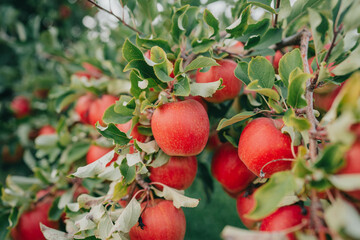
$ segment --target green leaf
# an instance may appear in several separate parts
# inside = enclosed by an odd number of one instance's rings
[[[281,79],[286,87],[289,87],[289,81],[290,73],[297,68],[298,68],[303,71],[303,62],[301,56],[300,50],[299,49],[295,49],[290,52],[287,53],[280,59],[279,64],[279,69],[278,69]]]
[[[145,80],[141,79],[137,74],[135,70],[132,70],[129,77],[130,79],[131,85],[130,92],[134,97],[139,98],[140,95],[143,90],[143,89],[139,87],[139,83],[140,83],[147,80]],[[104,118],[103,120],[105,121]],[[105,114],[104,115],[105,117]]]
[[[276,14],[275,8],[274,10],[270,5],[271,4],[271,0],[249,0],[248,3],[252,3],[250,4],[255,5],[264,9],[272,13],[272,14]]]
[[[334,173],[336,172],[343,166],[344,162],[343,160],[345,152],[347,151],[347,147],[339,143],[328,146],[327,149],[326,147],[320,156],[318,160],[314,165],[315,168],[321,169],[325,171],[327,173]]]
[[[184,195],[182,191],[169,187],[161,183],[157,183],[156,185],[161,185],[164,189],[161,191],[152,186],[151,187],[154,191],[156,195],[160,197],[164,197],[166,200],[170,200],[173,201],[173,205],[177,208],[184,207],[189,207],[193,208],[197,206],[199,204],[199,200],[185,196]]]
[[[284,231],[264,232],[266,231],[251,231],[247,229],[239,228],[227,225],[227,226],[222,230],[221,235],[223,239],[232,239],[236,240],[247,239],[254,239],[270,240],[274,239],[279,240],[287,240],[289,239]],[[308,240],[314,240],[312,239],[305,239]],[[300,240],[302,239],[297,239]]]
[[[268,102],[269,106],[273,109],[275,110],[275,112],[279,114],[284,112],[284,108],[279,103],[274,101],[274,100],[270,98]]]
[[[238,62],[237,66],[234,73],[235,73],[235,76],[240,80],[246,85],[247,85],[251,82],[248,75],[248,63],[246,62]]]
[[[204,38],[202,39],[194,39],[191,43],[192,48],[192,52],[196,54],[200,53],[204,53],[210,50],[212,47],[216,42],[215,40],[211,39]]]
[[[153,67],[155,74],[160,81],[164,82],[168,82],[173,81],[173,78],[169,77],[170,74],[173,69],[173,65],[167,58],[165,51],[159,47],[155,46],[156,47],[151,48],[151,60],[156,63]]]
[[[296,22],[299,18],[303,17],[307,12],[307,9],[310,8],[314,8],[323,2],[323,0],[299,0],[294,3],[291,9],[291,11],[286,20],[288,24],[289,25]]]
[[[57,197],[52,203],[51,207],[48,214],[49,220],[55,221],[59,220],[63,212],[63,209],[59,209],[58,206],[58,202],[59,204],[60,197]]]
[[[121,124],[126,123],[132,119],[132,112],[131,115],[123,115],[116,112],[115,111],[115,104],[114,104],[109,107],[105,110],[102,120],[103,118],[104,123],[108,124],[112,123],[117,124]]]
[[[194,96],[211,97],[217,90],[221,88],[222,83],[222,79],[219,79],[218,81],[206,83],[196,83],[194,82],[190,84],[190,95]]]
[[[57,97],[56,96],[55,103],[55,108],[57,113],[59,113],[67,106],[71,103],[77,100],[78,96],[78,94],[73,90],[69,90]]]
[[[324,216],[329,227],[331,229],[336,232],[344,234],[349,237],[345,239],[360,239],[360,216],[358,212],[354,206],[350,203],[344,200],[340,197],[338,197],[335,202],[334,202],[327,208],[325,210]]]
[[[360,68],[360,61],[357,60],[360,58],[360,45],[358,45],[356,49],[352,51],[348,57],[332,70],[332,73],[336,75],[344,75],[352,72],[359,68]]]
[[[140,203],[136,200],[135,196],[128,204],[125,208],[124,210],[115,222],[115,223],[111,230],[111,234],[115,232],[119,232],[128,233],[133,226],[137,223],[141,213],[141,208]]]
[[[208,9],[205,9],[203,16],[204,21],[212,28],[213,32],[213,33],[210,37],[216,36],[218,34],[219,30],[219,22]]]
[[[328,180],[338,189],[342,190],[343,191],[351,191],[360,190],[360,174],[340,174],[336,175],[332,175],[328,176]]]
[[[310,123],[307,118],[302,117],[298,117],[296,116],[294,111],[291,108],[287,110],[283,118],[284,123],[288,126],[294,127],[296,130],[301,131],[307,130],[310,129]]]
[[[126,72],[132,70],[134,70],[140,74],[138,75],[145,79],[150,78],[156,79],[157,77],[155,74],[153,67],[149,66],[146,62],[145,60],[132,60],[126,65],[123,71]]]
[[[59,161],[60,163],[64,163],[71,164],[76,161],[84,157],[87,153],[90,146],[90,143],[88,142],[77,142],[73,144],[68,146],[63,152]]]
[[[273,28],[269,28],[267,32],[262,36],[260,41],[254,48],[254,49],[259,50],[265,49],[272,45],[277,43],[281,41],[282,39],[282,29]]]
[[[316,10],[309,8],[308,10],[309,18],[311,19],[310,23],[315,46],[316,53],[318,53],[322,50],[325,43],[325,38],[329,29],[329,24],[327,18],[320,13]]]
[[[344,30],[346,34],[348,32],[351,30],[359,28],[360,24],[360,17],[359,15],[360,7],[357,1],[355,0],[356,1],[352,1],[352,5],[348,8],[343,11],[342,10],[341,16],[342,17],[338,18],[338,25],[339,25],[343,22],[344,26]],[[349,3],[350,1],[342,1],[341,3],[344,5],[347,2]],[[340,19],[343,17],[343,21]],[[344,9],[344,8],[342,5],[342,9]]]
[[[133,112],[134,112],[136,107],[135,99],[136,98],[125,95],[121,95],[118,101],[116,101],[114,108],[114,110],[117,114],[125,116],[132,116]]]
[[[261,39],[260,35],[253,35],[249,37],[244,47],[245,51],[246,50],[250,49],[257,45],[260,41]]]
[[[255,220],[264,218],[275,211],[278,207],[282,200],[287,196],[294,194],[297,187],[296,184],[295,179],[293,175],[290,171],[284,171],[282,172],[278,172],[272,175],[270,179],[267,183],[263,185],[254,193],[254,197],[256,202],[255,207],[249,214],[245,215],[247,217]]]
[[[312,76],[309,74],[304,73],[299,69],[301,68],[297,68],[291,72],[289,78],[289,83],[288,96],[287,103],[291,106],[295,108],[302,108],[307,106],[307,103],[305,99],[305,95],[306,81]]]
[[[165,50],[166,52],[171,53],[172,51],[168,41],[167,41],[163,39],[150,39],[140,38],[140,37],[138,34],[136,37],[136,42],[139,47],[144,47],[142,48],[150,49],[155,46],[157,46]]]
[[[170,157],[170,156],[166,154],[161,150],[160,149],[155,158],[148,166],[155,167],[153,168],[159,167],[164,165],[169,161]]]
[[[265,57],[260,56],[252,59],[249,64],[248,69],[248,74],[251,81],[255,81],[258,80],[258,84],[263,88],[272,88],[274,84],[275,77],[275,73],[274,69],[272,65]]]
[[[126,39],[123,45],[122,52],[124,58],[129,62],[130,62],[133,60],[144,60],[144,58],[143,54],[138,47],[133,44],[129,39]]]
[[[181,21],[183,15],[186,13],[189,8],[189,5],[186,5],[176,10],[172,18],[171,35],[173,39],[175,42],[179,42],[180,38],[180,37],[185,31],[184,29],[180,29],[182,28],[181,23],[179,27],[179,17]]]
[[[176,60],[174,64],[174,74],[175,76],[179,74],[180,73],[184,72],[183,65],[183,60],[184,59],[180,58]]]
[[[238,19],[228,27],[226,28],[226,32],[230,33],[231,35],[231,37],[238,37],[242,35],[246,30],[248,26],[248,20],[250,16],[251,7],[249,6],[247,6],[242,12]]]
[[[55,134],[50,134],[48,135],[41,135],[36,138],[35,141],[36,148],[42,148],[40,149],[48,148],[52,148],[56,146],[58,140],[58,136]]]
[[[177,81],[175,85],[174,86],[174,95],[179,96],[189,96],[190,92],[190,80],[186,74],[185,77],[180,76],[180,77],[177,78]]]
[[[245,120],[254,116],[259,113],[250,112],[251,111],[245,111],[247,112],[242,112],[236,115],[229,119],[223,118],[219,123],[216,130],[218,131],[226,127],[241,121]],[[258,112],[260,113],[261,112],[263,111]]]
[[[40,222],[40,227],[41,231],[46,239],[49,240],[70,240],[75,239],[70,234],[54,229],[50,228],[45,225],[41,223]]]
[[[194,70],[201,68],[209,67],[214,66],[219,66],[219,65],[214,59],[206,57],[200,56],[199,56],[188,65],[185,67],[184,71],[186,72]]]
[[[136,165],[134,165],[130,167],[129,166],[127,162],[128,161],[123,161],[120,166],[120,171],[122,176],[123,174],[124,178],[126,184],[130,184],[135,178],[136,174]]]
[[[274,101],[278,101],[280,100],[280,96],[279,95],[275,90],[268,88],[263,88],[258,84],[258,80],[254,80],[256,81],[252,81],[245,89],[250,91],[254,91],[270,98],[276,100]]]
[[[96,128],[100,134],[106,138],[111,139],[117,144],[123,146],[130,142],[130,140],[125,133],[121,132],[113,123],[108,124],[107,127],[103,127],[98,123],[96,123]]]

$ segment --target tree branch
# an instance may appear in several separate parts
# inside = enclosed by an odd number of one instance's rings
[[[275,28],[277,24],[278,18],[278,14],[275,14],[275,18],[273,23],[273,27]],[[280,0],[276,0],[276,4],[275,8],[278,9],[280,6]]]
[[[269,47],[270,48],[275,50],[276,51],[288,46],[300,45],[302,36],[306,30],[303,29],[302,31],[298,32],[295,34],[286,38],[285,38],[280,42]]]
[[[95,6],[101,10],[102,10],[110,14],[120,21],[124,26],[139,34],[142,34],[142,32],[131,26],[126,23],[124,19],[121,18],[115,14],[114,14],[112,10],[109,10],[104,8],[92,0],[86,0],[91,3]]]

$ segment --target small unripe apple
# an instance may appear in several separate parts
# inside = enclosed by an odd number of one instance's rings
[[[18,96],[14,98],[11,103],[11,109],[13,112],[16,118],[22,118],[28,116],[30,113],[31,109],[29,100],[26,97],[22,96]]]
[[[106,109],[116,102],[119,99],[111,95],[103,95],[102,97],[95,100],[91,105],[89,109],[89,114],[88,116],[90,125],[95,126],[96,122],[98,122],[99,120],[100,125],[104,125],[103,121],[102,120],[103,115]]]
[[[360,172],[360,142],[358,139],[350,148],[346,153],[345,156],[344,160],[345,164],[344,165],[337,174],[359,174]],[[350,191],[346,192],[346,194],[358,200],[360,200],[360,190],[353,190],[355,191]]]
[[[218,103],[223,102],[227,100],[234,99],[239,93],[241,89],[242,84],[240,80],[236,78],[234,72],[237,65],[235,61],[225,59],[218,61],[219,66],[213,66],[206,72],[201,72],[199,68],[196,74],[196,83],[205,83],[218,81],[221,77],[223,80],[223,84],[224,88],[215,92],[211,97],[205,98],[208,102]]]
[[[11,231],[11,235],[14,240],[46,240],[42,233],[40,229],[40,222],[46,226],[51,228],[58,229],[59,225],[58,221],[50,221],[48,218],[48,213],[51,206],[51,202],[43,201],[37,203],[35,207],[23,213],[19,219],[17,226]]]
[[[293,227],[297,226],[303,223],[303,221],[308,221],[309,216],[307,208],[302,208],[298,205],[292,205],[288,206],[281,207],[274,212],[270,215],[264,218],[260,227],[260,231],[265,231],[269,232],[286,230]],[[287,236],[289,240],[296,240],[294,233],[288,233]]]
[[[211,167],[211,171],[213,175],[222,185],[226,189],[231,193],[238,193],[246,188],[256,177],[244,164],[240,159],[238,155],[237,149],[229,143],[225,143],[217,149],[213,157]]]
[[[56,132],[55,128],[50,125],[46,125],[44,126],[40,129],[38,134],[39,136],[44,135],[48,135],[55,134]]]
[[[171,156],[193,156],[198,154],[205,148],[209,133],[209,120],[206,112],[203,106],[195,100],[189,99],[189,100],[167,103],[159,107],[155,110],[151,120],[152,131],[155,139],[160,148],[167,154]]]
[[[93,163],[94,162],[112,150],[114,149],[112,148],[107,148],[95,145],[91,145],[86,156],[86,160],[87,164]],[[115,152],[113,159],[105,166],[110,166],[112,162],[116,161],[118,156]]]
[[[81,122],[85,124],[89,124],[89,111],[90,107],[95,100],[97,98],[92,94],[88,93],[88,94],[81,96],[78,100],[75,106],[75,110],[78,115],[79,115],[80,119]]]
[[[238,148],[238,153],[240,158],[248,168],[250,170],[257,176],[266,178],[270,177],[273,173],[291,169],[293,156],[291,149],[291,140],[290,136],[281,132],[281,130],[283,123],[281,119],[262,118],[257,118],[249,123],[243,130],[240,137]],[[298,150],[295,146],[295,152]]]
[[[243,192],[237,199],[237,211],[240,218],[242,222],[247,228],[252,229],[253,229],[258,221],[246,217],[245,215],[251,212],[255,207],[256,202],[254,196],[254,192],[250,194],[247,193],[247,192]]]
[[[142,210],[145,208],[141,215],[142,223],[145,225],[142,227],[137,224],[132,227],[129,233],[131,240],[183,240],[185,235],[186,227],[186,222],[184,213],[181,208],[176,209],[171,201],[159,199],[155,199],[154,201],[144,202],[141,205]]]
[[[184,190],[188,188],[193,182],[196,176],[197,170],[197,160],[195,156],[184,157],[180,157],[172,156],[166,164],[156,168],[149,168],[151,174],[149,179],[153,182],[159,182],[164,184],[170,187],[180,190]]]

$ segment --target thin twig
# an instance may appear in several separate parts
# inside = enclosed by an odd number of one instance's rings
[[[123,19],[118,16],[111,11],[113,10],[109,10],[104,8],[92,0],[86,0],[88,1],[98,8],[110,14],[120,21],[122,24],[133,31],[137,32],[138,34],[142,34],[142,32],[133,27],[129,25],[125,22],[125,19]]]
[[[278,14],[275,14],[275,19],[273,23],[273,27],[275,28],[277,24],[278,18]],[[280,6],[280,0],[277,0],[276,3],[276,7],[274,8],[278,9]]]

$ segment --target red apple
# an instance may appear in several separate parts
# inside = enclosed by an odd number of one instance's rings
[[[243,130],[239,140],[238,153],[240,158],[248,168],[251,171],[258,176],[268,178],[274,173],[277,172],[291,169],[293,156],[291,149],[291,140],[290,136],[281,132],[281,130],[283,123],[281,119],[257,118],[249,123]],[[262,169],[264,176],[260,173]],[[297,149],[295,146],[295,153]],[[280,161],[273,161],[278,160]]]
[[[237,149],[229,143],[225,143],[217,149],[213,157],[211,167],[211,171],[213,175],[222,185],[228,192],[233,193],[238,193],[246,188],[256,177],[243,163],[238,156]]]
[[[222,78],[223,80],[223,84],[224,88],[215,92],[211,97],[205,98],[208,102],[218,103],[223,102],[227,100],[234,99],[239,93],[241,89],[242,84],[240,80],[236,78],[234,72],[237,65],[235,61],[225,59],[218,61],[219,66],[215,66],[211,67],[209,71],[205,72],[200,72],[200,68],[197,72],[196,77],[196,83],[203,83],[214,82]]]
[[[18,96],[14,98],[11,103],[11,109],[13,112],[16,118],[22,118],[28,116],[30,113],[31,109],[29,100],[26,97],[22,96]]]
[[[96,122],[98,122],[99,120],[100,125],[104,125],[103,121],[102,120],[103,115],[106,109],[116,102],[119,99],[115,97],[110,95],[103,95],[102,97],[97,99],[90,105],[88,119],[89,117],[89,124],[95,126]]]
[[[1,147],[1,162],[7,164],[15,164],[21,161],[22,157],[23,157],[24,149],[20,144],[16,144],[16,146],[14,150],[12,151],[9,146],[10,145],[3,144],[3,146]]]
[[[38,134],[39,136],[44,135],[48,135],[55,134],[56,132],[55,128],[50,125],[46,125],[44,126],[40,129]]]
[[[102,75],[103,74],[101,70],[93,65],[89,63],[85,62],[84,63],[83,61],[82,66],[85,68],[86,72],[90,74],[90,76],[94,77],[95,78],[100,78]]]
[[[344,83],[339,86],[340,85],[331,84],[327,84],[319,88],[315,89],[313,97],[314,97],[314,108],[321,110],[323,110],[327,112],[331,107],[336,97],[340,91]]]
[[[89,111],[90,107],[95,100],[96,97],[92,94],[88,93],[88,94],[81,96],[78,100],[75,107],[75,110],[80,117],[80,121],[85,124],[89,124]]]
[[[267,58],[273,65],[273,66],[277,72],[279,66],[279,62],[283,55],[282,55],[281,51],[277,50],[279,51],[276,51],[274,56],[266,56],[266,60]]]
[[[345,163],[344,165],[337,174],[359,174],[360,172],[360,141],[358,140],[357,140],[346,153],[344,161]],[[355,191],[350,191],[346,192],[348,195],[358,200],[360,200],[360,190],[353,190]]]
[[[78,71],[73,74],[75,75],[79,78],[86,77],[84,78],[91,79],[92,75],[89,73],[85,71]]]
[[[143,209],[145,208],[141,216],[142,222],[144,225],[142,228],[137,224],[131,228],[129,234],[131,240],[183,240],[185,235],[186,227],[186,222],[184,213],[182,209],[178,209],[174,207],[172,202],[170,201],[160,199],[156,199],[147,203],[143,202],[140,207]]]
[[[43,201],[37,203],[35,207],[23,213],[19,219],[19,221],[15,228],[11,231],[11,235],[14,240],[46,240],[42,233],[40,229],[40,222],[50,228],[58,229],[59,225],[58,221],[50,221],[48,218],[48,213],[51,206],[51,202]]]
[[[65,5],[61,5],[59,9],[59,12],[60,18],[64,20],[70,17],[71,13],[71,8],[69,6]]]
[[[262,223],[260,227],[260,231],[265,231],[269,232],[278,231],[284,231],[290,228],[300,225],[309,218],[308,213],[308,210],[305,214],[304,211],[299,205],[292,205],[290,206],[285,206],[278,209],[275,212],[263,219]],[[288,233],[287,236],[289,240],[296,240],[294,233]]]
[[[192,99],[198,101],[203,106],[206,111],[208,111],[208,107],[206,103],[202,97],[200,96],[188,96],[184,98],[185,100],[190,99]]]
[[[170,187],[180,190],[184,190],[188,188],[193,182],[196,176],[197,170],[197,160],[195,156],[184,157],[180,157],[172,156],[166,164],[156,168],[149,168],[151,174],[149,179],[153,182],[159,182],[164,184]]]
[[[245,216],[247,214],[251,212],[255,207],[256,201],[255,203],[254,192],[250,194],[247,193],[247,192],[243,192],[237,199],[237,211],[240,218],[242,222],[247,228],[252,229],[253,229],[258,221],[256,220],[250,219]]]
[[[112,150],[114,149],[112,148],[107,148],[95,145],[91,145],[86,156],[86,160],[87,164],[89,164],[94,162]],[[110,166],[112,162],[116,161],[118,156],[115,152],[113,159],[105,166]]]
[[[198,154],[205,148],[209,133],[209,120],[206,111],[200,103],[194,100],[190,99],[189,100],[167,103],[159,107],[155,110],[151,120],[152,131],[155,139],[160,148],[167,154],[171,156],[193,156]]]
[[[136,123],[130,134],[133,138],[140,142],[145,142],[147,138],[147,136],[140,134],[138,130],[138,127],[141,126],[139,123]],[[123,132],[126,133],[130,130],[132,123],[131,119],[129,122],[122,124],[117,124],[118,129]]]

